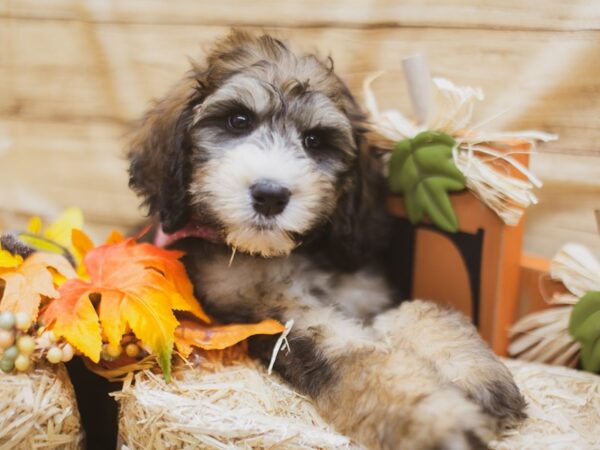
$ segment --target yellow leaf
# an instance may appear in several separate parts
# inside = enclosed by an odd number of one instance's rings
[[[31,234],[35,234],[36,235],[41,233],[42,229],[42,222],[40,217],[38,216],[33,216],[29,221],[27,227],[27,232]]]
[[[102,328],[103,335],[110,344],[117,346],[119,346],[122,337],[125,332],[127,324],[126,316],[122,316],[121,307],[121,303],[123,298],[123,294],[117,291],[111,291],[107,290],[102,292],[101,297],[101,301],[99,307],[99,317]]]
[[[89,276],[83,263],[83,259],[88,252],[94,248],[93,242],[87,234],[80,229],[74,228],[71,232],[72,250],[73,256],[75,260],[77,273],[82,280],[89,280]]]
[[[151,348],[153,353],[157,355],[159,364],[163,370],[166,379],[170,380],[170,362],[174,341],[174,333],[178,323],[169,305],[167,298],[157,290],[146,287],[140,295],[130,295],[125,298],[121,306],[122,315],[127,318],[127,322],[136,337]]]
[[[63,247],[68,249],[71,248],[71,235],[73,229],[82,229],[84,221],[82,211],[77,208],[68,208],[60,214],[58,218],[44,230],[43,235],[48,240],[53,241]]]
[[[38,251],[59,254],[64,255],[67,249],[55,242],[47,239],[38,235],[33,235],[25,233],[21,233],[17,236],[21,241],[30,247]]]
[[[26,233],[20,233],[18,236],[21,241],[37,251],[47,252],[61,254],[68,258],[73,260],[79,272],[81,272],[82,255],[79,255],[72,241],[72,230],[76,228],[79,229],[83,226],[83,215],[80,209],[74,208],[70,208],[61,213],[59,217],[44,230],[40,217],[35,217],[30,220]]]
[[[22,264],[23,258],[19,255],[14,255],[6,250],[2,249],[0,244],[0,274],[3,270],[1,269],[12,269],[16,268]]]
[[[63,275],[57,271],[50,268],[48,269],[51,273],[54,285],[58,287],[65,283],[66,282],[68,278]]]
[[[33,319],[37,318],[38,311],[42,296],[53,298],[57,297],[58,293],[54,286],[52,269],[68,278],[76,278],[76,273],[67,260],[60,255],[43,253],[32,253],[16,270],[0,272],[0,278],[4,280],[5,285],[0,304],[0,311],[25,312],[30,315]]]
[[[60,298],[51,302],[43,312],[42,317],[46,322],[47,326],[52,328],[57,337],[63,337],[83,354],[95,362],[99,362],[102,345],[100,327],[97,314],[92,303],[89,298],[89,285],[81,280],[70,280],[60,287]]]
[[[82,258],[91,250],[94,248],[94,244],[90,237],[84,232],[80,229],[74,227],[71,231],[71,238],[72,246],[77,252],[79,257]]]

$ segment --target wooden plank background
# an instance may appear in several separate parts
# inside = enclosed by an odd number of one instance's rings
[[[588,244],[600,254],[600,241],[592,211],[600,206],[600,1],[592,0],[566,2],[562,0],[416,0],[336,1],[310,0],[245,2],[241,0],[202,2],[195,0],[79,0],[0,0],[0,227],[16,226],[32,213],[51,215],[69,205],[81,205],[92,228],[101,236],[109,227],[131,228],[142,219],[135,198],[128,190],[123,155],[129,123],[143,112],[152,98],[159,96],[188,68],[187,57],[200,58],[214,39],[225,34],[231,26],[269,31],[290,41],[300,49],[333,56],[337,70],[357,94],[364,76],[377,69],[388,72],[376,85],[376,93],[385,107],[409,108],[400,66],[401,57],[424,51],[435,75],[484,89],[486,97],[475,114],[478,121],[490,120],[486,127],[499,130],[534,128],[560,134],[561,140],[542,147],[531,163],[533,168],[545,181],[540,204],[528,210],[525,249],[549,257],[568,239]]]

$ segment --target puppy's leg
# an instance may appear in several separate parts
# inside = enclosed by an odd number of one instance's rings
[[[384,335],[391,345],[401,342],[408,343],[416,353],[436,366],[441,376],[457,386],[478,403],[485,411],[508,425],[525,418],[526,403],[507,368],[479,336],[475,328],[464,315],[456,311],[441,307],[431,302],[417,300],[403,303],[400,307],[389,311],[377,317],[373,327]]]
[[[372,449],[473,449],[486,448],[485,441],[491,437],[489,418],[457,388],[440,380],[437,372],[431,363],[413,354],[400,343],[388,346],[376,341],[373,329],[363,327],[333,308],[311,305],[311,308],[292,308],[285,312],[283,319],[293,318],[295,323],[289,338],[290,352],[281,352],[276,358],[275,369],[299,390],[312,396],[324,417],[340,430]],[[273,344],[264,338],[252,338],[251,350],[267,361]]]

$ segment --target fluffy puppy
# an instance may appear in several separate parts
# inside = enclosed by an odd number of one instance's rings
[[[323,415],[342,432],[373,449],[460,449],[485,448],[499,420],[524,418],[525,403],[507,369],[480,339],[472,325],[459,314],[422,301],[407,302],[393,308],[392,295],[379,266],[388,231],[380,163],[365,141],[363,116],[349,91],[333,70],[332,62],[309,54],[294,55],[283,42],[266,35],[257,37],[235,31],[214,46],[205,63],[194,65],[188,74],[146,114],[135,133],[129,150],[130,184],[161,223],[160,241],[186,250],[185,263],[204,308],[221,322],[252,322],[267,318],[295,321],[289,339],[290,351],[278,355],[274,368],[299,391],[311,396]],[[273,338],[254,337],[249,345],[253,354],[267,361],[273,348]]]

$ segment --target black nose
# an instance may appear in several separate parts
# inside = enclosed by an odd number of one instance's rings
[[[290,190],[272,181],[265,180],[258,182],[250,187],[254,208],[257,212],[266,216],[271,216],[279,214],[284,210],[289,201],[291,194]]]

